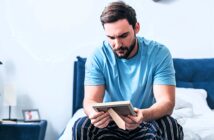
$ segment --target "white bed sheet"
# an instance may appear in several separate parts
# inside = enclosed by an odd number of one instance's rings
[[[213,140],[214,138],[214,110],[208,112],[206,112],[202,115],[198,115],[188,116],[185,118],[185,117],[178,121],[182,126],[184,130],[184,140]],[[79,109],[69,121],[62,136],[58,139],[61,140],[72,140],[72,127],[75,121],[79,118],[85,116],[83,109]]]
[[[65,129],[62,135],[59,139],[60,140],[72,140],[72,128],[75,122],[78,118],[86,116],[86,115],[83,110],[82,108],[78,110],[69,121],[68,124],[67,124]]]
[[[186,118],[183,124],[181,124],[184,130],[184,132],[185,140],[213,140],[214,138],[214,111],[209,111],[211,112],[207,112],[202,115],[196,115],[192,117],[188,118]]]

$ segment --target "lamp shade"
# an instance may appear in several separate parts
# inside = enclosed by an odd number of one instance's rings
[[[4,86],[3,99],[3,105],[6,106],[16,106],[16,93],[14,84],[7,84]]]

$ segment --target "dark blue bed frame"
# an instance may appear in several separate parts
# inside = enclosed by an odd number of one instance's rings
[[[201,88],[206,90],[208,94],[207,100],[210,107],[210,108],[214,109],[214,58],[200,59],[180,59],[174,58],[176,59],[173,59],[175,71],[176,71],[176,81],[177,87],[196,88]],[[72,115],[80,108],[82,108],[82,103],[84,95],[84,86],[85,66],[86,58],[77,57],[77,61],[74,62],[74,66],[73,93]]]

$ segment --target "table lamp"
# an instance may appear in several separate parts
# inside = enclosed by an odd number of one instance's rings
[[[16,99],[15,88],[14,84],[7,84],[4,86],[3,99],[3,104],[4,106],[8,106],[9,108],[9,118],[7,119],[2,119],[5,120],[16,121],[16,119],[12,119],[11,116],[11,112],[12,106],[16,106]]]

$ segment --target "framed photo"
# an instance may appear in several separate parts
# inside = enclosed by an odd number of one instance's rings
[[[99,111],[103,111],[105,112],[109,110],[111,108],[116,112],[121,115],[136,115],[135,111],[134,110],[133,106],[130,101],[114,101],[116,102],[111,102],[97,103],[92,106],[95,110],[99,112]]]
[[[24,119],[24,121],[31,122],[36,121],[40,121],[40,117],[39,110],[37,109],[27,109],[29,110],[25,109],[27,110],[22,110]]]

